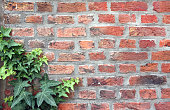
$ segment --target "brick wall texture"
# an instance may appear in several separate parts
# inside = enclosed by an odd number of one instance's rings
[[[23,43],[28,52],[35,48],[42,48],[49,61],[49,65],[45,67],[44,71],[48,73],[51,79],[67,79],[71,77],[79,77],[81,81],[75,91],[70,94],[70,99],[64,103],[59,104],[59,110],[125,110],[129,109],[136,110],[170,110],[170,0],[161,1],[163,0],[105,0],[11,0],[6,0],[4,4],[4,22],[6,27],[12,27],[12,35],[16,42]]]

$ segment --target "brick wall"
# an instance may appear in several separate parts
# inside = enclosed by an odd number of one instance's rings
[[[8,2],[8,0],[5,2],[4,21],[7,27],[13,28],[12,35],[16,40],[16,41],[24,44],[26,49],[29,51],[35,48],[42,48],[49,61],[49,66],[44,69],[49,75],[51,79],[66,79],[72,77],[78,77],[82,80],[75,92],[70,94],[70,99],[66,102],[59,105],[59,110],[120,110],[124,109],[145,110],[170,110],[170,27],[170,1],[144,0],[139,0],[135,1],[129,0],[108,0],[107,2],[104,0],[82,0],[32,0],[13,0],[13,2]]]

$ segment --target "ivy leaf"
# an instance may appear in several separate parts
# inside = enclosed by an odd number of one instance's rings
[[[2,25],[1,28],[1,33],[2,33],[4,37],[10,37],[10,35],[9,35],[12,29],[10,28],[4,28]]]
[[[44,101],[50,105],[53,106],[57,106],[55,102],[55,101],[51,95],[55,95],[53,91],[54,90],[48,89],[44,90],[43,91],[38,93],[35,97],[36,99],[37,97],[37,103],[38,107],[41,106],[41,105],[43,102]]]

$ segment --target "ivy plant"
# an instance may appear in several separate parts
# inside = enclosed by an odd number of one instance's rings
[[[49,79],[47,74],[41,74],[41,68],[43,64],[44,64],[48,65],[46,56],[42,55],[43,51],[40,49],[35,49],[30,52],[26,52],[21,44],[16,43],[15,41],[10,38],[10,34],[11,30],[12,29],[8,28],[1,27],[0,34],[0,53],[1,61],[4,61],[3,65],[0,69],[0,79],[5,79],[9,76],[13,76],[15,80],[9,82],[14,88],[13,96],[8,97],[4,99],[8,106],[12,108],[12,110],[43,110],[47,109],[52,110],[56,110],[59,103],[65,101],[63,97],[68,97],[68,92],[69,94],[71,90],[74,91],[74,85],[79,83],[79,79],[77,78],[72,78],[68,80],[57,81],[51,80]]]

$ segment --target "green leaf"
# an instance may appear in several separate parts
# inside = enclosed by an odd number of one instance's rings
[[[5,28],[1,26],[1,33],[2,33],[4,37],[10,37],[10,35],[9,35],[12,29],[10,28]]]

